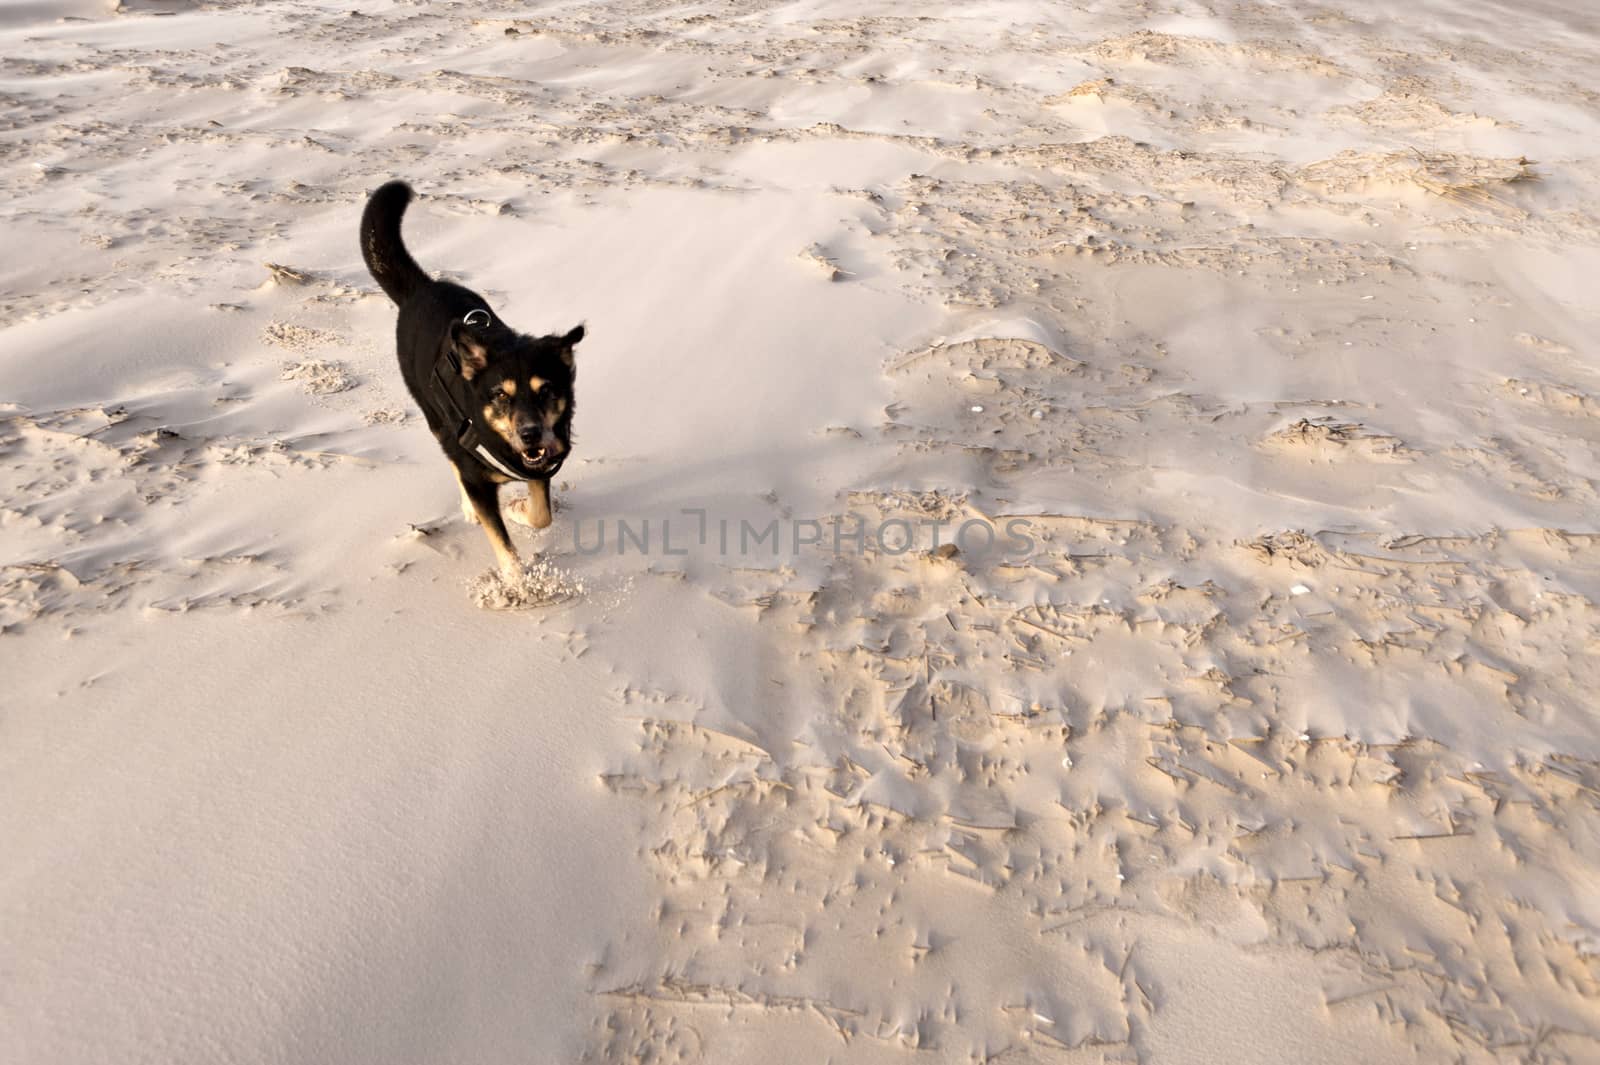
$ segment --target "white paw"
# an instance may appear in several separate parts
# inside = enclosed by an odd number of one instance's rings
[[[514,522],[530,528],[541,529],[548,527],[551,523],[551,516],[541,507],[537,507],[531,499],[524,497],[513,501],[504,508],[504,515]]]

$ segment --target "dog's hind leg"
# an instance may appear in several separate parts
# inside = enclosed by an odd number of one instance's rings
[[[528,492],[526,498],[514,501],[507,509],[508,516],[519,523],[537,529],[547,528],[552,522],[552,516],[549,493],[549,484],[547,480],[528,481]]]
[[[462,482],[462,488],[489,540],[503,575],[513,577],[520,573],[521,565],[499,510],[498,497],[499,486],[491,482],[468,484]]]

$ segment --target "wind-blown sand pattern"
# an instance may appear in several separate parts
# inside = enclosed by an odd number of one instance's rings
[[[1591,1062],[1600,1059],[1600,274],[1600,17],[1579,0],[907,4],[100,2],[1,4],[0,529],[0,1047],[29,1062]],[[580,353],[578,438],[549,531],[512,528],[531,564],[523,582],[503,583],[393,365],[393,311],[360,264],[354,231],[367,192],[394,176],[418,187],[406,235],[423,266],[478,288],[520,329],[590,328]],[[931,542],[934,521],[949,540],[964,523],[1028,534],[1016,551]],[[848,539],[860,521],[916,532],[907,545]],[[617,552],[619,520],[652,546]],[[782,539],[739,547],[741,521]],[[798,521],[822,542],[792,551]]]

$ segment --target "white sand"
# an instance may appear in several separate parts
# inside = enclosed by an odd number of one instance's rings
[[[30,1062],[1479,1062],[1600,1060],[1600,153],[1600,18],[1584,0],[898,4],[128,3],[0,2],[0,218],[0,672],[0,1058]],[[366,192],[393,176],[419,187],[406,234],[422,265],[479,288],[522,329],[590,328],[580,354],[578,439],[548,532],[514,531],[537,570],[506,589],[393,365],[393,311],[361,267],[354,233]],[[909,522],[925,535],[908,553],[789,549],[793,524],[850,514]],[[1032,548],[1015,556],[929,553],[926,525],[1025,518]],[[778,519],[783,551],[737,550],[739,523]],[[615,553],[616,522],[651,523],[652,552]]]

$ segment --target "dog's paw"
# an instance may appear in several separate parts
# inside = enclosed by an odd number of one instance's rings
[[[535,501],[529,496],[512,501],[504,509],[505,516],[516,523],[535,529],[542,529],[547,527],[553,522],[549,509],[541,503]]]
[[[524,564],[519,564],[512,570],[491,570],[479,576],[470,586],[478,606],[492,610],[519,610],[554,606],[582,596],[586,593],[585,585],[569,573],[544,559],[535,558]]]

